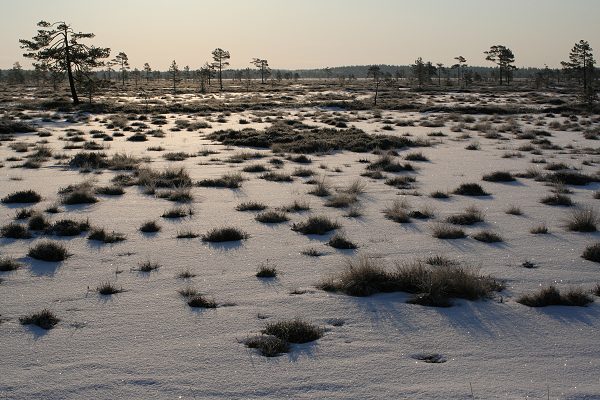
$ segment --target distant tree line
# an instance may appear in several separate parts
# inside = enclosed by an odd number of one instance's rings
[[[71,26],[63,22],[50,23],[41,21],[36,35],[30,40],[23,39],[19,41],[25,52],[24,57],[33,59],[33,70],[24,70],[18,61],[8,70],[0,70],[0,80],[15,84],[32,82],[36,84],[51,83],[55,89],[61,81],[68,81],[73,103],[79,104],[78,92],[84,91],[91,101],[93,93],[102,87],[110,84],[114,77],[124,88],[130,79],[137,88],[141,83],[153,80],[168,79],[175,94],[181,82],[198,86],[198,90],[203,93],[217,81],[219,90],[224,90],[223,81],[227,79],[239,82],[249,90],[252,80],[259,79],[261,84],[308,79],[322,79],[341,83],[361,79],[373,79],[376,103],[380,85],[393,86],[401,83],[421,87],[457,85],[464,89],[477,82],[495,82],[499,85],[509,85],[516,79],[527,79],[533,81],[538,88],[566,81],[575,81],[581,86],[583,99],[591,103],[597,98],[596,83],[599,75],[596,67],[592,49],[587,41],[582,40],[573,45],[567,61],[563,61],[560,69],[540,68],[516,68],[514,51],[504,45],[493,45],[483,53],[485,60],[493,63],[492,67],[470,66],[468,60],[460,54],[447,66],[440,62],[425,61],[419,56],[412,65],[371,65],[332,67],[293,70],[271,69],[268,60],[258,57],[247,61],[254,68],[229,69],[231,56],[229,51],[218,47],[211,52],[211,59],[195,70],[186,65],[182,68],[173,59],[167,72],[153,70],[149,63],[144,63],[142,69],[131,69],[129,58],[125,52],[121,51],[109,61],[110,49],[86,44],[81,41],[94,38],[94,34],[74,31]]]

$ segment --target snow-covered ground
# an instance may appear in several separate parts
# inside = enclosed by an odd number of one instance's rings
[[[26,266],[11,273],[0,273],[0,399],[153,399],[174,398],[193,399],[302,398],[321,399],[524,399],[600,399],[600,299],[586,307],[529,308],[516,302],[519,296],[549,285],[591,288],[600,281],[600,265],[580,258],[585,248],[598,241],[599,233],[569,233],[563,224],[571,209],[539,203],[552,187],[523,177],[512,183],[482,182],[482,175],[498,170],[522,173],[532,166],[532,157],[567,164],[589,174],[598,173],[598,155],[574,154],[571,148],[598,148],[597,141],[585,139],[581,130],[564,131],[548,128],[551,121],[565,122],[565,117],[545,115],[497,117],[496,128],[511,118],[522,130],[545,129],[561,150],[542,150],[541,156],[520,150],[521,157],[502,157],[529,142],[503,132],[503,138],[487,139],[475,130],[451,131],[456,122],[446,121],[443,127],[424,127],[418,122],[448,115],[383,111],[380,119],[370,112],[336,113],[315,109],[281,109],[268,112],[231,113],[225,123],[216,122],[217,114],[210,117],[212,127],[192,132],[170,130],[178,118],[205,121],[206,117],[167,115],[164,138],[149,137],[147,142],[126,142],[129,133],[104,144],[107,155],[120,152],[150,158],[150,167],[185,166],[194,181],[217,176],[278,157],[268,150],[257,150],[268,157],[237,164],[223,162],[232,155],[251,150],[224,146],[206,139],[207,134],[218,129],[265,128],[269,123],[239,124],[239,120],[278,114],[317,126],[325,126],[320,117],[343,117],[367,132],[428,138],[436,143],[431,147],[401,150],[399,155],[421,150],[429,162],[413,162],[417,181],[414,191],[400,191],[377,180],[362,178],[368,186],[360,198],[362,217],[345,217],[347,210],[325,207],[324,199],[307,194],[311,187],[298,177],[291,183],[267,182],[248,172],[241,189],[192,188],[194,216],[173,221],[159,217],[175,204],[143,193],[142,187],[127,187],[124,196],[99,196],[100,202],[89,206],[60,206],[65,212],[47,216],[51,219],[89,219],[90,225],[125,234],[128,240],[112,245],[95,245],[84,236],[51,239],[63,242],[73,255],[60,264],[35,261],[27,256],[27,249],[42,238],[26,240],[0,239],[0,256],[13,256]],[[460,300],[448,309],[406,304],[408,293],[392,293],[360,298],[320,291],[314,285],[344,267],[346,259],[362,254],[380,258],[391,266],[441,254],[477,268],[480,272],[506,281],[507,288],[494,299],[474,302]],[[67,160],[49,160],[39,169],[12,168],[23,161],[6,161],[8,157],[21,156],[3,142],[0,151],[0,198],[18,190],[35,189],[44,199],[32,208],[42,211],[58,200],[58,189],[90,178],[105,186],[117,172],[82,173],[60,164]],[[299,317],[325,328],[325,336],[313,343],[292,346],[292,352],[275,358],[264,357],[239,342],[260,332],[268,322]],[[287,160],[280,172],[291,172],[298,167],[311,168],[338,189],[359,178],[366,164],[359,159],[376,160],[376,154],[339,152],[324,155],[309,155],[313,163],[304,166]],[[431,224],[474,204],[485,212],[485,222],[466,228],[467,235],[487,227],[505,238],[503,243],[487,244],[472,239],[440,240],[431,236]],[[337,250],[326,245],[330,236],[306,236],[290,230],[291,224],[322,213],[338,221],[349,239],[359,246],[357,250]],[[299,199],[310,201],[311,211],[290,214],[290,222],[270,226],[254,220],[255,213],[234,210],[243,201],[261,201],[273,209]],[[67,127],[87,132],[95,128],[111,135],[101,117],[92,116],[88,122],[33,122],[53,135],[45,138],[55,153],[76,154],[82,150],[62,150]],[[436,220],[399,224],[385,218],[381,210],[398,198],[406,198],[415,209],[427,205],[435,210]],[[197,239],[176,239],[177,231],[189,229],[200,234],[219,226],[235,226],[249,233],[249,239],[236,244],[212,245]],[[20,316],[48,307],[62,320],[50,331],[20,325]],[[435,190],[449,191],[469,182],[479,183],[492,195],[480,198],[454,195],[445,201],[428,197]],[[222,306],[200,312],[189,307],[177,291],[191,285]],[[576,206],[598,208],[594,193],[600,184],[570,187]],[[162,159],[161,152],[145,150],[151,146],[164,146],[164,152],[214,150],[220,153],[173,162]],[[260,263],[270,260],[280,273],[276,279],[262,280],[254,276]],[[100,296],[94,288],[109,280],[126,291],[112,296]],[[1,204],[0,227],[10,223],[20,206]],[[164,228],[153,236],[137,231],[145,220],[157,220]],[[446,363],[423,363],[412,356],[430,352],[444,355]],[[155,260],[162,267],[148,274],[135,271],[139,262]],[[415,120],[415,126],[393,126],[393,130],[383,130],[385,120]],[[35,134],[18,134],[15,140],[32,144],[42,139]],[[531,235],[530,228],[546,222],[550,235]],[[300,252],[313,247],[326,254],[311,258]],[[505,211],[511,204],[521,208],[523,216],[509,215]],[[176,277],[186,269],[197,276],[186,280]],[[478,140],[481,150],[469,151],[464,146]],[[524,261],[534,262],[539,268],[522,268]],[[428,137],[430,132],[443,132],[444,137]],[[475,115],[476,122],[486,122],[487,116]],[[600,122],[580,117],[597,128]]]

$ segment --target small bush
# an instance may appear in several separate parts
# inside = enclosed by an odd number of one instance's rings
[[[501,242],[503,241],[502,237],[497,234],[490,231],[481,231],[471,236],[476,240],[486,243],[494,243]]]
[[[22,225],[14,223],[9,224],[4,226],[0,229],[0,235],[5,238],[14,239],[28,239],[32,237],[27,228]]]
[[[141,232],[148,233],[153,233],[158,232],[161,230],[161,226],[155,221],[146,221],[141,225],[139,229]]]
[[[91,231],[87,239],[95,241],[100,241],[106,244],[110,244],[120,242],[126,240],[126,236],[124,234],[113,232],[108,233],[102,228],[95,228],[91,230]]]
[[[147,260],[143,262],[139,262],[137,271],[142,272],[148,273],[159,269],[160,265],[157,263],[150,260]]]
[[[564,206],[568,207],[573,206],[573,202],[570,197],[559,193],[554,193],[556,194],[549,195],[541,199],[540,202],[544,204],[555,206]]]
[[[7,272],[16,270],[24,266],[13,258],[9,257],[0,257],[0,272]]]
[[[462,195],[467,196],[486,196],[490,195],[478,184],[474,183],[467,183],[465,184],[461,184],[458,188],[454,190],[454,194]]]
[[[447,264],[433,268],[418,263],[406,266],[400,266],[394,271],[388,271],[379,261],[362,256],[357,259],[348,261],[346,268],[338,275],[331,278],[320,284],[321,288],[328,291],[335,291],[354,296],[367,296],[381,292],[392,292],[401,291],[417,295],[409,302],[431,306],[449,306],[451,298],[459,298],[474,300],[490,297],[493,293],[503,289],[503,284],[493,278],[479,275],[473,270],[460,266]]]
[[[497,171],[483,176],[483,180],[485,181],[494,182],[511,182],[516,180],[512,175],[510,172],[502,171]]]
[[[237,228],[231,227],[221,227],[219,228],[214,228],[209,231],[203,235],[202,240],[206,242],[221,242],[238,241],[248,239],[249,235],[245,232]]]
[[[430,160],[421,152],[412,152],[414,153],[410,153],[405,156],[405,160],[410,161],[416,161],[425,162]]]
[[[260,176],[260,178],[268,181],[279,182],[292,182],[293,180],[292,176],[287,174],[275,172],[268,172]]]
[[[168,168],[162,171],[156,171],[149,168],[139,168],[135,174],[137,178],[136,184],[142,186],[157,188],[183,188],[192,186],[192,181],[186,169],[184,168]]]
[[[293,319],[295,320],[281,321],[268,324],[262,332],[264,334],[274,336],[286,342],[293,343],[305,343],[314,341],[322,337],[324,333],[323,329],[300,319]]]
[[[358,246],[346,238],[343,234],[339,233],[336,233],[336,234],[332,236],[330,240],[328,241],[328,245],[334,248],[339,249],[356,249],[357,247]]]
[[[262,356],[269,357],[275,357],[285,353],[289,352],[289,343],[277,337],[270,335],[260,335],[247,338],[243,342],[248,348],[257,349]]]
[[[35,325],[43,329],[48,330],[52,329],[60,320],[53,312],[47,309],[45,309],[40,312],[29,314],[18,319],[22,325]]]
[[[448,193],[440,191],[435,191],[430,194],[430,197],[437,199],[446,199],[450,197],[450,196]]]
[[[325,216],[310,216],[307,220],[300,223],[293,224],[291,229],[298,232],[305,234],[312,234],[323,235],[331,231],[339,228],[340,224],[331,220]]]
[[[177,278],[182,279],[190,279],[196,276],[194,273],[192,273],[189,269],[185,269],[187,270],[182,271],[177,274]]]
[[[566,222],[566,226],[568,230],[572,231],[583,232],[593,232],[597,231],[596,226],[598,222],[598,216],[596,211],[592,208],[586,208],[582,209],[578,209],[573,211],[569,217]]]
[[[331,189],[329,184],[325,179],[324,177],[318,181],[316,181],[316,184],[314,188],[310,191],[307,193],[320,197],[325,197],[330,195],[331,193]]]
[[[19,210],[18,210],[15,215],[15,220],[21,220],[26,219],[30,217],[34,214],[34,211],[31,209],[23,208]]]
[[[506,214],[519,216],[523,214],[521,209],[517,206],[513,205],[509,205],[509,206],[505,211]]]
[[[102,282],[96,289],[97,292],[102,295],[111,295],[123,292],[124,291],[121,287],[117,287],[113,284],[109,282]]]
[[[356,195],[347,193],[337,193],[326,201],[324,205],[327,207],[340,208],[345,208],[350,206],[358,201]]]
[[[214,300],[206,298],[205,296],[198,294],[193,296],[189,299],[187,303],[190,307],[195,308],[216,308],[217,306],[216,302]]]
[[[301,251],[301,254],[311,257],[319,257],[322,255],[323,255],[320,251],[315,248],[309,248]]]
[[[98,200],[91,191],[84,189],[78,189],[64,194],[62,198],[62,204],[67,205],[91,204],[98,202]]]
[[[204,179],[198,182],[198,185],[202,187],[208,187],[231,188],[240,188],[244,179],[241,173],[237,172],[232,173],[227,173],[220,177],[221,178]]]
[[[242,169],[243,172],[252,173],[256,173],[265,172],[269,170],[267,167],[261,164],[254,164],[246,166]]]
[[[188,208],[180,207],[175,207],[165,211],[161,216],[162,218],[169,219],[183,218],[189,216],[193,215],[194,213],[193,209],[189,207]]]
[[[548,234],[549,232],[549,231],[548,227],[544,224],[540,224],[540,225],[535,226],[530,229],[530,233],[535,234]]]
[[[28,190],[24,191],[18,191],[10,194],[4,197],[1,201],[6,204],[21,203],[36,203],[41,201],[42,197],[36,192],[32,190]]]
[[[409,207],[406,201],[395,199],[393,203],[384,209],[383,212],[386,218],[395,222],[402,223],[407,223],[411,222]]]
[[[386,179],[384,183],[387,185],[392,186],[399,189],[409,189],[413,187],[413,183],[416,182],[416,178],[411,176],[397,176],[395,177]]]
[[[259,278],[275,278],[277,275],[277,270],[275,265],[270,264],[268,260],[264,263],[261,263],[258,268],[258,270],[255,276]]]
[[[200,236],[199,234],[190,230],[185,230],[181,231],[178,231],[176,237],[176,238],[181,239],[189,239],[196,238]]]
[[[262,203],[253,201],[248,201],[250,202],[243,202],[236,206],[236,210],[239,211],[262,211],[266,209],[267,207],[268,206]]]
[[[89,229],[89,224],[87,221],[83,222],[74,221],[69,219],[64,219],[54,222],[50,227],[46,229],[46,234],[53,234],[59,236],[76,236],[81,234]]]
[[[255,220],[262,223],[281,223],[289,221],[289,217],[284,212],[271,210],[272,211],[268,211],[262,212],[255,216]]]
[[[522,304],[531,307],[541,307],[561,305],[564,306],[585,306],[594,301],[589,294],[582,290],[573,288],[563,293],[554,286],[550,286],[542,289],[539,292],[522,296],[516,301]]]
[[[465,238],[466,236],[465,232],[461,229],[457,227],[454,227],[450,225],[439,223],[441,224],[436,224],[431,227],[433,236],[439,239],[458,239]]]
[[[40,242],[35,245],[29,249],[28,255],[33,258],[44,261],[53,262],[58,262],[63,261],[70,256],[66,248],[63,244],[49,241]]]
[[[281,210],[285,212],[299,212],[306,211],[310,210],[310,204],[308,201],[295,199],[291,204],[281,207]]]
[[[457,225],[472,225],[478,222],[484,222],[484,214],[481,210],[474,206],[468,206],[463,213],[459,214],[452,215],[446,218],[446,222]]]
[[[99,187],[95,189],[96,194],[104,195],[117,196],[123,195],[125,193],[124,189],[120,186],[119,186],[113,185],[115,186],[109,186]]]
[[[32,216],[28,222],[28,226],[30,230],[39,231],[47,229],[50,225],[50,224],[44,215],[37,213],[33,215]]]
[[[588,246],[584,251],[581,257],[587,260],[600,263],[600,243],[595,243],[595,244]]]

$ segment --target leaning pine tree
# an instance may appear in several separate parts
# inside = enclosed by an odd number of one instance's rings
[[[28,51],[24,56],[35,60],[34,67],[38,64],[48,65],[61,72],[66,72],[68,79],[72,98],[75,105],[79,103],[75,82],[78,76],[84,76],[92,73],[92,69],[102,65],[101,59],[109,57],[110,49],[91,46],[80,43],[80,39],[89,39],[94,37],[94,33],[75,32],[69,25],[64,22],[49,23],[41,20],[37,25],[41,28],[31,40],[19,40],[22,48]]]

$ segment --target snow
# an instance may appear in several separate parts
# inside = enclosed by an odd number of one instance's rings
[[[524,178],[510,184],[482,182],[481,175],[498,170],[525,172],[534,156],[567,163],[594,174],[598,166],[580,164],[596,157],[547,150],[540,157],[524,152],[524,158],[501,158],[507,150],[530,142],[523,140],[500,141],[476,136],[468,140],[455,140],[461,133],[450,132],[451,122],[442,128],[396,127],[394,131],[381,131],[382,123],[373,120],[371,113],[341,114],[351,118],[365,116],[368,120],[348,123],[372,133],[425,135],[439,130],[449,135],[431,148],[419,148],[432,162],[417,162],[417,189],[423,196],[406,196],[413,206],[432,205],[439,220],[474,203],[485,211],[485,222],[466,228],[467,233],[490,227],[506,240],[493,246],[472,239],[442,240],[432,238],[428,221],[401,225],[385,219],[381,210],[402,194],[380,181],[370,180],[362,198],[363,217],[346,218],[344,210],[323,207],[323,199],[308,195],[304,177],[289,183],[267,182],[250,173],[240,189],[193,188],[195,215],[173,222],[159,216],[174,203],[142,194],[140,187],[129,187],[121,197],[103,196],[92,206],[64,206],[65,212],[50,218],[90,219],[91,225],[127,234],[127,241],[112,245],[94,245],[82,237],[60,239],[74,256],[59,264],[34,261],[26,256],[27,249],[38,240],[0,240],[0,255],[18,257],[27,267],[0,276],[0,350],[0,399],[220,398],[369,399],[392,398],[429,399],[471,399],[491,399],[546,398],[548,389],[552,399],[600,399],[600,307],[597,300],[588,307],[527,308],[514,300],[520,295],[554,283],[561,288],[580,286],[590,288],[600,280],[599,266],[580,257],[586,246],[598,241],[599,233],[570,233],[562,226],[569,210],[538,203],[551,189],[543,183]],[[345,260],[358,254],[378,256],[391,265],[439,254],[454,258],[507,282],[507,288],[497,299],[473,302],[458,300],[452,308],[442,309],[405,304],[408,294],[397,293],[358,298],[316,290],[318,281],[343,268]],[[257,113],[247,112],[228,116],[229,123],[210,122],[213,127],[196,132],[171,132],[178,115],[168,115],[164,138],[149,138],[148,142],[127,142],[123,136],[108,143],[107,154],[121,152],[152,157],[151,167],[185,166],[194,180],[217,176],[252,163],[266,163],[266,159],[237,164],[209,161],[215,157],[222,160],[242,150],[208,141],[204,135],[218,129],[264,128],[267,124],[239,125],[237,121]],[[0,171],[0,196],[32,187],[45,198],[33,208],[41,211],[56,201],[58,188],[92,178],[105,185],[115,173],[81,174],[50,160],[40,170],[12,169],[17,162],[5,162]],[[267,359],[239,342],[260,332],[267,322],[300,317],[326,328],[325,336],[316,342],[293,346],[289,354]],[[365,170],[361,158],[376,159],[376,155],[338,152],[327,155],[310,155],[313,169],[341,188]],[[329,237],[305,236],[290,230],[290,224],[321,213],[339,220],[348,237],[359,245],[358,251],[339,251],[325,245]],[[292,215],[290,223],[267,225],[256,222],[252,212],[235,212],[235,205],[247,200],[260,201],[274,208],[301,198],[310,201],[311,211]],[[175,239],[178,230],[189,229],[201,234],[221,225],[240,227],[251,236],[239,244],[209,245],[199,239]],[[45,308],[53,310],[62,321],[50,332],[19,325],[19,316]],[[465,182],[479,182],[493,196],[481,198],[454,196],[445,201],[427,197],[433,190],[451,190]],[[49,146],[62,153],[64,128],[108,130],[98,121],[74,124],[37,122],[50,132]],[[192,285],[223,306],[213,310],[193,311],[176,291]],[[206,147],[221,153],[172,163],[145,148],[160,145],[168,151],[195,152]],[[579,132],[561,132],[553,131],[552,143],[580,147],[598,147]],[[593,195],[599,184],[572,188],[574,202],[598,208]],[[265,282],[254,277],[258,265],[268,259],[277,265],[279,278]],[[93,291],[103,281],[115,282],[126,291],[107,298]],[[138,233],[139,225],[149,219],[157,219],[164,229],[153,235]],[[383,112],[383,118],[402,119],[431,118],[438,114]],[[139,261],[156,260],[162,267],[149,275],[134,271]],[[419,353],[439,353],[448,359],[445,363],[425,363],[412,357]],[[0,205],[0,225],[10,223],[18,206]],[[552,234],[532,236],[528,229],[545,221]],[[326,253],[321,258],[306,257],[299,252],[313,246]],[[508,215],[504,212],[511,203],[523,209],[523,216]],[[1,161],[15,154],[6,142],[0,148]],[[198,275],[188,281],[176,278],[178,273],[187,269]],[[482,144],[480,152],[463,149],[474,138]],[[21,134],[17,141],[35,142],[40,139],[34,134]],[[280,109],[273,111],[299,115],[317,111]],[[540,266],[534,270],[519,267],[526,259]],[[523,130],[537,128],[516,115]],[[286,160],[284,171],[290,172],[300,165]],[[324,127],[311,117],[303,122]],[[296,289],[308,290],[303,294],[289,294]],[[72,156],[81,150],[64,150]],[[317,116],[333,114],[318,110]]]

